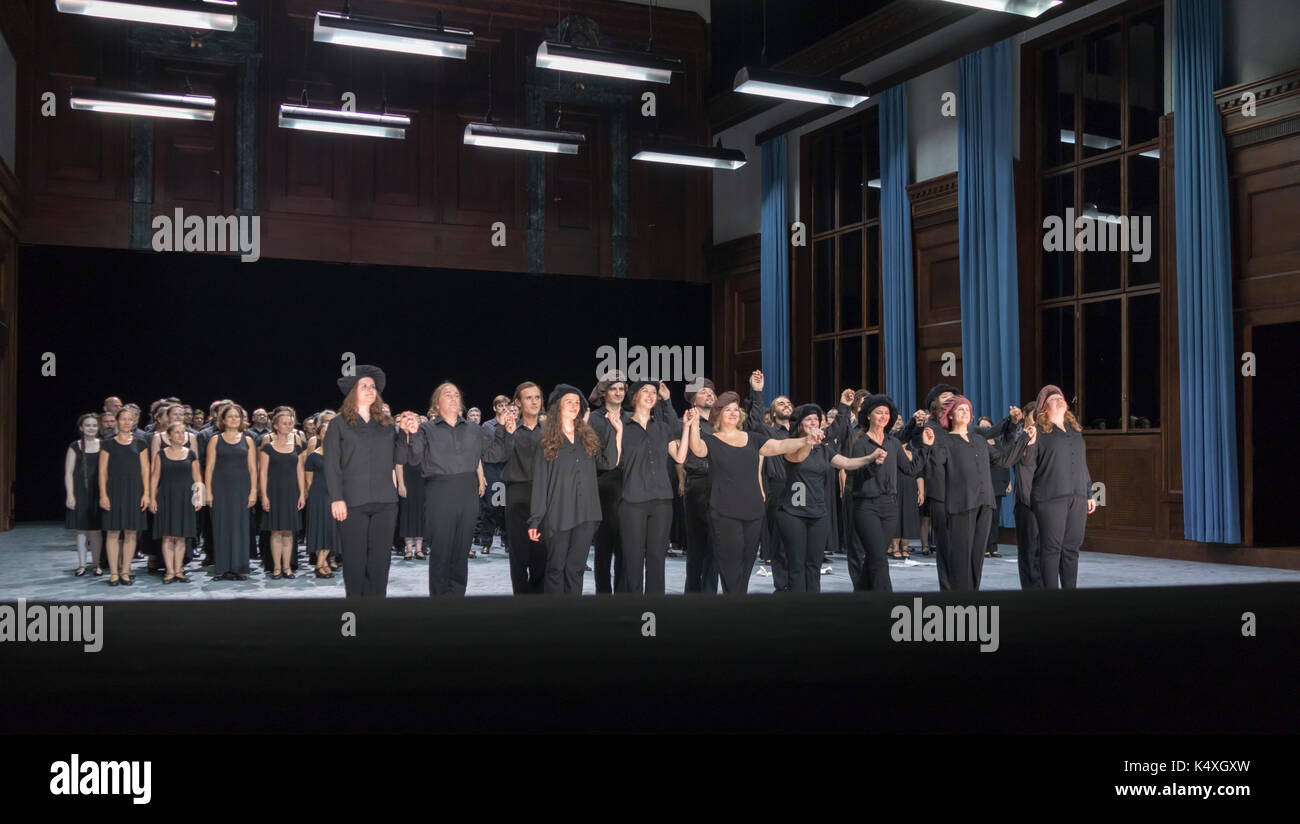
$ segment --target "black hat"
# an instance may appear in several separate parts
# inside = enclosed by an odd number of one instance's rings
[[[562,383],[555,386],[548,397],[547,406],[549,408],[556,405],[566,394],[573,394],[579,397],[580,403],[580,414],[587,411],[589,405],[586,396],[577,388],[571,385]]]
[[[371,365],[356,365],[354,375],[338,377],[337,384],[341,392],[346,396],[361,378],[370,377],[374,380],[377,393],[382,394],[386,384],[386,376],[381,368]]]
[[[882,406],[887,407],[890,413],[890,417],[884,429],[885,433],[890,432],[899,416],[898,410],[890,397],[884,394],[871,394],[864,399],[858,414],[858,426],[864,430],[870,428],[870,415],[873,410]]]
[[[814,403],[805,403],[796,408],[792,417],[792,423],[796,426],[806,417],[815,413],[821,418],[825,416],[824,410],[818,405]]]
[[[698,378],[699,389],[708,388],[717,396],[717,389],[714,383],[709,378]],[[698,391],[687,391],[684,396],[687,403],[693,405]]]
[[[658,382],[647,380],[633,380],[628,385],[624,400],[625,407],[635,407],[635,398],[641,388],[647,385],[654,387],[657,394],[658,388]]]
[[[939,396],[945,392],[950,392],[955,395],[961,395],[961,389],[951,385],[941,383],[934,386],[926,395],[922,408],[928,412]]]

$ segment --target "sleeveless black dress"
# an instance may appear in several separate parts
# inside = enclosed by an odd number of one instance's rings
[[[309,553],[325,550],[338,550],[337,531],[337,522],[332,516],[329,498],[325,481],[323,455],[317,451],[307,455],[304,467],[305,472],[313,473],[312,483],[308,492],[306,526],[306,548]],[[423,498],[423,486],[422,481],[419,486],[419,497]]]
[[[213,505],[211,509],[213,536],[214,574],[236,573],[247,574],[249,567],[249,548],[250,512],[248,498],[251,490],[247,459],[249,446],[247,436],[242,435],[236,444],[228,444],[220,433],[214,435],[216,442],[216,452],[212,480]]]
[[[192,501],[192,466],[196,460],[193,450],[187,449],[186,457],[175,461],[167,457],[165,446],[157,452],[160,460],[160,480],[158,488],[158,509],[154,517],[153,536],[157,539],[168,537],[192,538],[197,536],[196,514]]]
[[[424,535],[424,485],[419,465],[403,464],[404,480],[407,491],[407,497],[399,499],[398,514],[398,537],[403,538],[418,538]]]
[[[129,444],[122,445],[115,438],[101,442],[101,449],[105,450],[109,457],[106,488],[111,509],[101,511],[101,529],[108,531],[129,530],[136,531],[143,530],[147,523],[144,511],[140,507],[140,501],[144,493],[143,479],[139,459],[140,453],[147,451],[149,442],[133,438]]]
[[[299,525],[297,466],[302,447],[295,443],[291,452],[282,453],[273,448],[269,440],[261,445],[260,451],[268,456],[267,481],[267,495],[270,506],[269,512],[259,507],[262,531],[298,531]]]
[[[69,445],[76,455],[76,461],[73,471],[73,491],[75,503],[75,508],[65,508],[65,528],[83,531],[100,531],[100,510],[98,506],[98,479],[99,453],[87,455],[84,451],[82,440],[78,439]],[[104,442],[101,438],[100,444],[102,450]]]

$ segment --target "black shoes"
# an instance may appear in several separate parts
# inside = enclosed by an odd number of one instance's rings
[[[295,573],[291,570],[287,570],[281,575],[285,579],[292,579],[296,578]]]

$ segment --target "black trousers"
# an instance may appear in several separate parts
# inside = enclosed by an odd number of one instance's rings
[[[997,550],[1000,530],[1000,516],[1003,496],[995,496],[993,510],[987,537],[986,552],[992,552]]]
[[[844,540],[848,569],[852,585],[855,590],[870,590],[864,579],[864,564],[870,562],[868,549],[861,536],[860,529],[857,523],[859,507],[865,499],[858,499],[851,496],[842,500],[848,521],[847,527],[844,531]],[[896,536],[898,529],[898,519],[896,516],[891,527]],[[882,560],[885,565],[885,576],[888,583],[887,558],[882,554]],[[892,536],[886,535],[886,547]],[[885,591],[891,591],[887,582]]]
[[[349,506],[347,518],[338,523],[338,538],[344,559],[343,575],[346,597],[385,597],[391,560],[391,537],[397,516],[397,503],[372,503],[356,506]]]
[[[758,544],[761,536],[763,519],[739,519],[727,517],[710,510],[709,517],[712,544],[724,594],[747,593],[749,578],[757,556]]]
[[[1042,586],[1047,589],[1074,589],[1077,585],[1079,551],[1084,535],[1087,513],[1087,498],[1082,496],[1070,496],[1034,503],[1032,509],[1038,525],[1040,548],[1039,563]]]
[[[780,531],[777,526],[777,514],[780,500],[779,495],[769,493],[764,521],[762,539],[764,557],[770,562],[774,591],[787,591],[789,587],[788,564],[785,550],[781,544]]]
[[[622,501],[619,511],[621,545],[628,592],[636,594],[665,594],[665,562],[668,537],[671,526],[672,510],[671,498],[638,503]]]
[[[429,596],[454,595],[464,596],[466,590],[468,574],[468,554],[479,509],[478,484],[477,472],[452,474],[425,478],[425,532],[431,542],[426,551],[429,556]]]
[[[939,585],[941,590],[951,589],[948,566],[949,554],[947,548],[949,538],[948,515],[945,502],[932,499],[928,500],[931,523],[931,539],[934,544]]]
[[[688,593],[696,592],[717,593],[719,580],[719,566],[715,558],[710,521],[710,507],[711,485],[707,477],[691,477],[686,478],[685,494],[683,502],[686,521],[686,579],[684,591]]]
[[[211,516],[211,508],[206,505],[199,511],[199,523],[198,525],[202,535],[204,547],[204,552],[203,565],[209,565],[213,563],[213,549],[214,545],[213,530],[213,520]]]
[[[1043,587],[1040,568],[1039,551],[1039,539],[1037,521],[1032,510],[1017,501],[1014,510],[1016,524],[1018,568],[1022,589],[1038,589]]]
[[[828,516],[808,518],[799,517],[779,509],[776,515],[781,544],[785,548],[788,568],[789,592],[820,592],[820,571],[829,530]]]
[[[542,593],[546,577],[548,556],[546,544],[529,539],[527,522],[530,514],[532,483],[515,482],[506,485],[506,515],[507,539],[510,548],[509,559],[513,594]]]
[[[619,527],[619,509],[621,500],[622,484],[620,471],[611,478],[608,473],[598,476],[598,491],[601,505],[602,517],[594,538],[595,556],[593,567],[597,595],[627,591]],[[611,562],[613,567],[612,588],[611,583]]]
[[[583,587],[583,578],[593,538],[599,523],[592,521],[549,535],[546,540],[545,593],[550,594],[562,594],[581,596]]]
[[[854,522],[857,541],[861,547],[862,556],[859,561],[860,572],[854,579],[854,589],[858,591],[892,592],[887,555],[889,542],[898,534],[900,513],[897,495],[882,495],[872,498],[854,499]],[[854,547],[851,542],[849,557],[852,570]]]
[[[992,513],[991,508],[982,506],[958,513],[948,514],[946,549],[940,546],[939,555],[947,554],[948,589],[956,591],[975,591],[979,589],[984,558],[983,554]]]

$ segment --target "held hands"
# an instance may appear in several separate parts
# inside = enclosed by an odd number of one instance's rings
[[[1032,424],[1024,428],[1029,437],[1028,444],[1033,446],[1036,442],[1037,432],[1037,427]]]
[[[661,400],[666,401],[670,400],[670,392],[665,382],[661,380],[658,385],[658,395]]]
[[[883,464],[887,458],[888,452],[882,448],[877,448],[875,452],[876,457],[874,459],[874,463],[878,465]]]
[[[750,388],[754,391],[761,392],[763,389],[765,381],[764,376],[761,370],[756,370],[751,373],[749,381]]]
[[[331,515],[338,521],[343,521],[347,519],[348,515],[347,507],[345,501],[336,501],[331,503]]]
[[[814,429],[808,433],[806,437],[808,444],[814,446],[820,444],[824,438],[824,431],[819,429]]]
[[[935,438],[934,431],[927,427],[922,432],[922,442],[927,446],[933,446]]]
[[[844,389],[841,394],[840,398],[840,402],[847,406],[853,407],[852,406],[856,393],[854,389]]]
[[[414,433],[418,430],[419,422],[418,416],[413,412],[408,410],[401,413],[398,422],[398,426],[399,430],[409,435]]]
[[[690,429],[698,425],[699,417],[698,409],[693,406],[683,414],[682,421],[684,430]]]
[[[1024,417],[1023,411],[1018,407],[1012,404],[1009,408],[1009,414],[1013,423],[1019,423]]]

